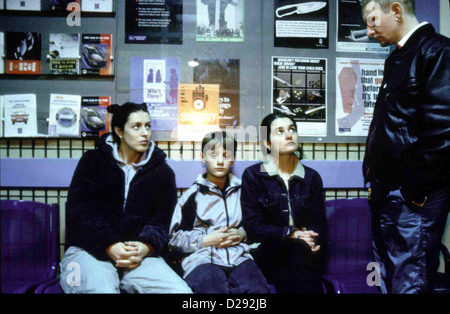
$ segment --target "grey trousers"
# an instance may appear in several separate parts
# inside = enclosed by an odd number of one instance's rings
[[[66,252],[60,264],[61,271],[60,280],[60,285],[65,293],[118,293],[122,292],[131,293],[192,293],[192,291],[182,278],[177,275],[166,263],[162,257],[146,257],[137,268],[131,270],[125,269],[119,269],[114,266],[112,262],[98,260],[83,249],[78,247],[72,246]]]

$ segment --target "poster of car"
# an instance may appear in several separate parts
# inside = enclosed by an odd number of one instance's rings
[[[33,75],[40,74],[41,70],[41,34],[32,32],[6,32],[6,74],[20,74]]]
[[[374,108],[378,93],[383,79],[384,59],[336,58],[336,106],[335,110],[336,114],[336,128],[335,132],[336,136],[367,136],[368,132],[373,116]]]
[[[292,117],[296,123],[299,136],[312,137],[323,137],[327,135],[327,87],[326,82],[327,60],[320,58],[292,57],[272,57],[272,112],[282,112]]]
[[[306,2],[295,0],[274,0],[274,47],[281,47],[302,48],[323,49],[327,49],[329,45],[329,10],[328,1],[313,0]]]
[[[82,34],[81,47],[81,73],[84,75],[113,75],[112,50],[112,34]]]
[[[81,137],[90,138],[95,138],[100,136],[106,133],[110,132],[110,122],[109,115],[107,111],[107,107],[111,105],[111,100],[110,96],[82,96],[81,100],[80,121],[80,131]]]
[[[48,133],[49,136],[69,136],[78,137],[80,134],[80,118],[81,96],[77,95],[55,94],[50,94],[49,126]]]
[[[177,141],[201,141],[204,135],[209,132],[220,130],[219,123],[219,98],[220,86],[216,84],[179,84],[179,91],[178,120],[178,132]]]
[[[183,0],[148,0],[144,1],[126,0],[125,15],[125,43],[146,44],[176,44],[181,45],[183,42]]]
[[[130,101],[138,103],[146,103],[150,113],[153,131],[171,131],[176,129],[178,125],[178,85],[180,82],[180,69],[181,67],[179,58],[152,58],[132,57],[130,61]]]
[[[219,113],[219,124],[221,128],[225,128],[228,126],[235,127],[239,126],[240,120],[240,63],[239,59],[206,59],[198,58],[198,66],[193,67],[193,82],[199,84],[218,84],[220,87],[219,104],[220,108]]]
[[[37,124],[36,101],[36,94],[12,94],[8,95],[4,95],[4,137],[32,137],[37,135]]]
[[[361,52],[384,53],[389,53],[389,47],[381,47],[378,41],[369,37],[367,34],[367,29],[362,17],[362,12],[361,5],[359,0],[337,0],[337,39],[336,50],[344,52]]]
[[[196,0],[197,23],[196,30],[196,40],[204,42],[243,42],[245,36],[244,15],[245,0]]]

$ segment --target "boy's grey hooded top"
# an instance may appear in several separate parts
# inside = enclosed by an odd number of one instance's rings
[[[247,260],[252,258],[249,252],[248,244],[242,243],[236,246],[226,248],[204,247],[203,242],[203,237],[215,230],[219,230],[226,227],[241,229],[242,219],[242,213],[240,204],[241,180],[229,173],[229,184],[222,193],[218,186],[213,183],[206,180],[205,175],[199,175],[193,185],[180,198],[175,208],[170,227],[170,235],[169,248],[173,251],[181,252],[189,255],[182,260],[182,265],[184,272],[184,279],[193,270],[198,266],[202,264],[211,263],[218,265],[231,267],[236,266]]]

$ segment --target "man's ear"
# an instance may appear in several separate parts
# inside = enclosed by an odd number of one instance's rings
[[[393,12],[396,17],[402,17],[403,9],[402,5],[398,2],[394,2],[391,7],[391,11]]]

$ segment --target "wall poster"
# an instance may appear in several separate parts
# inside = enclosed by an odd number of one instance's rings
[[[180,58],[156,58],[152,59],[139,57],[132,57],[130,63],[130,101],[138,103],[147,103],[152,123],[152,130],[159,131],[171,131],[177,128],[178,110],[178,85],[180,82]]]
[[[381,47],[378,41],[367,36],[367,27],[363,20],[361,5],[359,0],[338,0],[337,5],[337,41],[336,50],[344,52],[362,52],[385,53],[389,53],[389,47]]]
[[[196,0],[197,18],[196,41],[213,42],[244,42],[244,0]]]
[[[229,126],[235,127],[239,125],[240,121],[240,64],[239,59],[199,59],[199,65],[193,68],[194,83],[203,84],[216,84],[220,85],[220,90],[219,103],[220,109],[219,114],[219,123],[221,128],[225,128]]]
[[[329,23],[328,2],[315,0],[304,2],[297,0],[275,0],[274,5],[274,47],[306,48],[327,49],[329,43],[328,34]]]
[[[41,73],[41,43],[42,38],[40,33],[24,32],[6,32],[5,38],[6,48],[6,74],[27,74],[35,75]]]
[[[4,106],[4,137],[30,137],[37,136],[37,113],[36,94],[9,94],[3,96]]]
[[[371,121],[372,121],[374,108],[378,93],[383,79],[384,63],[384,59],[366,59],[336,58],[336,130],[335,129],[336,136],[367,136]]]
[[[297,125],[298,132],[299,136],[316,136],[323,137],[327,135],[327,101],[326,84],[327,60],[318,58],[288,57],[272,57],[272,65],[273,69],[272,78],[272,112],[280,111],[286,114],[292,116]]]
[[[126,0],[125,21],[125,43],[158,44],[182,44],[182,31],[183,9],[182,0]]]
[[[179,89],[179,100],[180,98],[178,117],[178,141],[201,141],[206,133],[220,130],[219,125],[219,94],[220,86],[215,84],[180,84]]]

